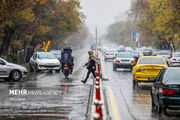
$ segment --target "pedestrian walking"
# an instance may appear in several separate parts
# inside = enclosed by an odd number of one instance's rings
[[[85,65],[88,70],[87,75],[85,79],[85,80],[80,81],[83,82],[85,84],[86,83],[88,78],[89,78],[90,73],[92,73],[95,79],[96,75],[95,73],[96,69],[96,57],[94,55],[93,51],[89,51],[88,53],[89,57],[89,59],[87,63],[82,67],[85,67]]]

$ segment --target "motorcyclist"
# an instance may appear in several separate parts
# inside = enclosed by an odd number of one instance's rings
[[[72,74],[73,70],[74,63],[74,59],[72,55],[72,50],[70,47],[65,47],[63,50],[62,54],[61,52],[61,61],[60,59],[62,67],[62,73],[64,68],[63,66],[66,64],[68,64],[70,70],[70,74]]]

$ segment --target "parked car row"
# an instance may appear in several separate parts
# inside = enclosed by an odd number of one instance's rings
[[[48,70],[50,71],[55,70],[56,72],[60,72],[60,68],[61,66],[60,62],[61,52],[60,50],[53,50],[49,52],[34,52],[34,53],[30,59],[29,66],[29,68],[31,72],[34,71],[39,72],[43,70]],[[22,78],[27,77],[28,71],[26,68],[20,65],[14,64],[15,63],[10,63],[5,60],[1,58],[0,59],[0,78],[2,79],[9,80],[18,81]]]

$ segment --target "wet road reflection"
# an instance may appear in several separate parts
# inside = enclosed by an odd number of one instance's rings
[[[93,82],[89,80],[87,84],[85,85],[80,82],[82,79],[86,71],[83,70],[82,67],[88,58],[87,53],[81,50],[78,51],[74,52],[75,60],[75,66],[74,71],[72,75],[70,75],[69,79],[65,79],[62,73],[54,73],[56,72],[51,73],[46,71],[39,73],[30,73],[28,78],[24,79],[19,82],[6,82],[2,80],[0,82],[0,120],[25,120],[23,119],[30,120],[58,120],[81,119],[85,119],[85,117],[89,96],[90,89]],[[27,92],[23,94],[14,95],[9,93],[9,90],[24,90]]]

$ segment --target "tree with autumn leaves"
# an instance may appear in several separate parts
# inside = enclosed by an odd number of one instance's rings
[[[37,46],[41,44],[50,40],[52,44],[51,47],[57,48],[61,44],[63,44],[64,40],[71,34],[80,32],[82,27],[83,22],[85,17],[80,11],[81,8],[80,3],[78,0],[41,0],[2,0],[0,3],[0,38],[2,41],[2,46],[0,46],[0,55],[5,56],[7,55],[7,51],[9,52],[16,53],[20,50],[23,50],[24,61],[28,61],[32,53]]]
[[[164,49],[171,49],[171,45],[172,46],[177,49],[179,48],[180,40],[180,1],[178,0],[134,0],[132,3],[132,11],[136,18],[136,25],[141,34],[141,41],[140,41],[142,45],[148,45],[150,44],[157,47],[157,48]]]

